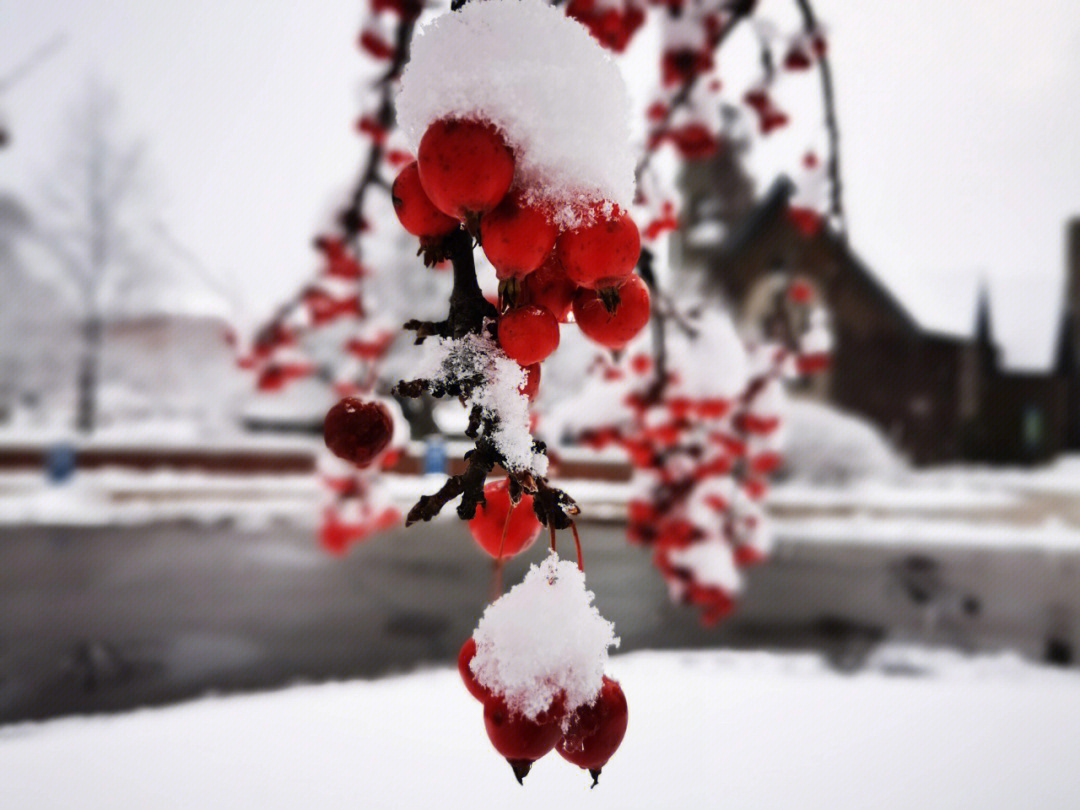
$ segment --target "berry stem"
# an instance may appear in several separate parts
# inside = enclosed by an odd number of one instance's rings
[[[504,561],[501,557],[493,560],[493,566],[489,601],[494,602],[503,595],[503,577]]]
[[[550,535],[550,547],[552,552],[556,552],[556,530],[553,524],[549,523],[548,527]]]
[[[570,521],[570,527],[574,538],[578,567],[583,574],[585,571],[583,553],[578,530],[574,521]]]

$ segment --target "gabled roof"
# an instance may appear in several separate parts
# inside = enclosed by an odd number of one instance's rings
[[[759,202],[729,233],[719,247],[720,255],[727,261],[733,261],[759,239],[776,220],[788,210],[795,188],[794,184],[786,175],[780,175]],[[883,307],[892,311],[905,328],[915,334],[923,335],[925,331],[910,313],[876,277],[860,258],[852,250],[847,242],[827,224],[818,239],[826,239],[839,260],[865,284],[870,294],[876,298]]]

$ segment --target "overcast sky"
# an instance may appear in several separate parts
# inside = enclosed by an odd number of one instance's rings
[[[975,293],[981,277],[991,284],[996,330],[1011,364],[1039,365],[1048,361],[1063,285],[1064,221],[1080,212],[1080,10],[1074,0],[903,0],[816,0],[817,10],[830,29],[843,141],[845,197],[853,246],[923,324],[963,332],[970,328]],[[0,100],[14,142],[0,153],[0,188],[32,198],[58,144],[65,109],[91,73],[119,89],[128,131],[145,137],[153,158],[155,183],[171,230],[228,286],[250,318],[292,291],[313,266],[309,240],[356,170],[361,148],[351,129],[362,66],[353,45],[362,1],[175,0],[7,0],[0,4],[0,72],[55,32],[67,32],[67,47]],[[821,142],[812,131],[797,129],[761,150],[754,163],[763,175],[778,170],[805,146]],[[781,102],[816,126],[814,84],[800,78],[785,89]],[[761,0],[761,9],[787,22],[791,0]],[[722,73],[736,72],[737,47],[723,56]]]

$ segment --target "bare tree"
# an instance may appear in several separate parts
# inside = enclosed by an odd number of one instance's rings
[[[163,268],[156,259],[169,251],[161,242],[160,220],[153,215],[147,190],[143,143],[125,138],[119,129],[117,94],[92,80],[69,115],[64,143],[57,161],[42,185],[42,202],[37,220],[37,234],[58,258],[59,265],[74,294],[80,325],[81,347],[78,367],[76,427],[82,432],[92,432],[97,418],[97,391],[106,316],[136,290],[160,277]]]

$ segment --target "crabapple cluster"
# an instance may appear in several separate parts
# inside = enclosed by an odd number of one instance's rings
[[[640,253],[640,235],[630,215],[613,202],[597,202],[578,212],[578,225],[560,229],[551,204],[544,202],[526,182],[515,182],[515,158],[511,148],[492,124],[482,120],[446,118],[431,123],[421,140],[416,161],[403,168],[393,186],[393,203],[403,228],[420,239],[422,248],[437,256],[439,242],[462,224],[477,237],[500,282],[500,308],[496,332],[503,351],[523,366],[535,366],[558,348],[560,323],[568,323],[571,311],[586,337],[608,348],[621,348],[641,330],[649,319],[649,289],[632,273]]]

